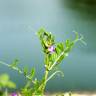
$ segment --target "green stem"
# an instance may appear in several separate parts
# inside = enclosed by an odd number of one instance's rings
[[[46,86],[47,81],[46,83],[47,80],[49,71],[47,69],[45,72],[44,80],[42,88],[42,93],[44,93],[44,90]]]
[[[64,55],[64,51],[62,52],[61,53],[57,58],[49,69],[50,70],[54,69],[53,68],[57,63],[57,62],[62,55]]]
[[[41,91],[41,96],[45,95],[44,94],[44,90],[46,86],[46,82],[47,84],[46,79],[47,81],[49,71],[46,69],[45,72],[44,79],[43,77],[42,82],[40,86],[33,92],[32,96],[34,96],[38,94],[35,92]]]
[[[62,71],[57,71],[55,72],[50,76],[47,78],[46,83],[54,76],[58,73],[62,73],[61,74],[63,78],[64,74]]]
[[[21,70],[20,69],[20,68],[13,66],[9,64],[2,61],[0,61],[0,65],[1,64],[10,68],[20,73],[20,74],[24,74],[25,73]],[[25,77],[30,80],[30,79],[29,75],[26,75]],[[34,83],[34,81],[31,82]]]
[[[6,87],[4,94],[4,96],[8,96],[8,91]]]

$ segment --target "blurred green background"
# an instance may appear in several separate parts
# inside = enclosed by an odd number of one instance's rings
[[[41,46],[37,36],[36,37],[36,33],[40,27],[44,27],[48,30],[46,31],[50,31],[55,35],[57,43],[58,42],[63,41],[68,38],[73,38],[74,36],[73,32],[71,31],[77,31],[81,34],[83,34],[87,43],[87,46],[85,46],[80,43],[76,44],[76,45],[73,50],[68,57],[64,60],[60,66],[60,69],[64,71],[65,76],[66,77],[62,78],[59,76],[55,77],[50,81],[48,82],[47,87],[47,91],[53,92],[58,91],[69,91],[67,90],[74,91],[79,90],[88,91],[92,91],[96,90],[96,0],[0,0],[0,60],[4,61],[10,64],[14,59],[18,58],[20,61],[20,65],[19,65],[21,68],[25,66],[34,67],[36,68],[37,72],[36,71],[36,75],[40,80],[42,76],[44,71],[43,60],[43,53],[41,50]],[[0,65],[0,74],[4,73],[8,73],[11,77],[12,80],[17,83],[17,88],[21,88],[25,83],[25,79],[22,75],[18,75],[18,73],[5,67],[5,66]]]

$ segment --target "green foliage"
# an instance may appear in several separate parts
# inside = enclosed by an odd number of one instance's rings
[[[57,64],[61,63],[62,60],[67,56],[68,56],[69,53],[72,48],[77,41],[84,41],[82,39],[84,38],[80,37],[79,39],[79,36],[77,32],[75,32],[76,36],[75,40],[73,40],[73,41],[68,39],[64,42],[56,43],[56,42],[53,35],[52,36],[51,32],[44,31],[46,30],[42,28],[38,31],[38,36],[41,42],[42,48],[45,54],[45,60],[44,58],[45,66],[47,69],[48,70],[52,70]],[[51,46],[54,46],[54,50],[52,54],[49,50],[48,52],[48,48]]]
[[[3,88],[16,88],[16,86],[14,82],[12,82],[7,74],[3,74],[1,75],[0,76],[0,87]]]
[[[33,77],[34,77],[35,73],[35,68],[32,68],[29,75],[30,79],[31,81]]]
[[[48,53],[48,49],[47,48],[54,44],[55,44],[54,39],[54,37],[51,33],[51,32],[44,31],[46,30],[42,28],[38,31],[38,36],[41,42],[41,44],[43,48],[44,53],[48,54],[46,53]]]
[[[24,67],[23,71],[25,76],[26,76],[28,72],[28,68],[26,67]]]
[[[17,59],[16,59],[12,62],[11,67],[14,67],[18,65],[19,64],[19,60]]]
[[[31,85],[31,83],[32,82],[28,81],[25,86],[25,87],[21,89],[21,91],[22,95],[27,96],[31,96],[33,91],[33,89]]]
[[[5,74],[1,74],[3,75],[0,75],[0,96],[8,96],[7,88],[16,88],[16,84],[10,80],[9,75]]]
[[[69,53],[74,45],[77,41],[80,41],[84,43],[82,35],[79,39],[79,36],[77,32],[75,32],[76,36],[75,40],[72,40],[68,39],[64,42],[56,43],[54,36],[51,34],[51,32],[44,31],[46,30],[42,28],[38,31],[38,36],[41,42],[42,48],[44,52],[45,56],[44,62],[45,64],[45,74],[44,76],[43,87],[42,89],[43,91],[46,85],[46,82],[50,80],[55,74],[60,73],[62,74],[62,72],[58,70],[55,71],[55,73],[54,71],[52,75],[48,77],[48,74],[46,74],[46,70],[48,73],[52,70],[59,64],[60,64],[63,59],[67,56],[68,56]],[[49,49],[50,47],[50,51]]]
[[[40,40],[41,44],[44,54],[45,58],[44,56],[44,62],[45,70],[44,75],[41,80],[38,80],[36,77],[34,80],[35,73],[35,69],[33,68],[29,71],[30,70],[26,67],[25,67],[22,69],[17,66],[19,63],[19,61],[17,59],[13,61],[10,65],[1,61],[0,62],[2,64],[7,66],[8,67],[9,67],[14,70],[18,71],[19,73],[24,75],[28,80],[28,81],[25,86],[21,91],[22,95],[27,96],[42,96],[44,95],[44,91],[46,86],[46,83],[57,74],[61,74],[62,76],[64,75],[62,71],[55,69],[57,70],[53,70],[58,67],[56,66],[59,65],[66,56],[68,56],[69,53],[74,45],[77,41],[81,41],[84,45],[86,43],[83,40],[83,36],[78,34],[79,33],[75,32],[76,36],[75,40],[72,40],[68,39],[64,42],[56,42],[54,36],[50,33],[52,32],[48,32],[43,28],[42,28],[37,32],[39,33],[37,33]],[[0,76],[0,86],[3,87],[7,87],[14,88],[15,86],[15,84],[9,80],[9,79],[8,75],[4,74],[6,75],[1,76],[3,75]],[[49,72],[53,73],[49,76]]]

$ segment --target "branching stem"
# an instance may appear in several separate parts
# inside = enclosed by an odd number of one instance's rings
[[[61,73],[62,76],[64,76],[64,73],[61,71],[55,71],[51,76],[50,75],[46,81],[46,84],[52,77],[53,79],[53,75],[54,77],[57,73]]]
[[[0,65],[1,64],[10,68],[18,72],[19,72],[19,73],[24,75],[24,73],[21,69],[20,71],[20,68],[13,66],[9,64],[2,61],[0,61]],[[26,75],[25,77],[30,80],[30,79],[29,75]],[[33,83],[34,83],[33,79],[32,82]]]
[[[49,70],[52,70],[55,65],[56,65],[58,60],[59,60],[60,57],[64,55],[64,50],[57,58],[52,65]]]

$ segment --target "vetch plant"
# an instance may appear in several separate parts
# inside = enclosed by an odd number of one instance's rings
[[[55,40],[54,36],[50,33],[52,32],[48,32],[43,28],[41,28],[38,32],[37,34],[40,40],[42,47],[42,49],[44,53],[44,66],[45,72],[44,70],[44,75],[41,80],[38,80],[35,76],[35,68],[33,68],[29,71],[28,72],[28,68],[25,67],[22,69],[17,66],[18,64],[18,60],[13,61],[13,63],[12,64],[8,64],[4,62],[0,61],[0,63],[10,68],[19,72],[19,73],[24,75],[28,80],[28,81],[24,87],[23,89],[22,87],[20,94],[21,92],[22,96],[43,96],[44,94],[44,93],[46,86],[47,82],[53,77],[57,74],[62,74],[60,75],[64,76],[63,72],[60,70],[56,69],[63,59],[68,56],[69,52],[70,52],[74,45],[77,41],[80,41],[85,44],[85,42],[83,40],[83,36],[78,34],[79,33],[75,32],[76,38],[73,40],[68,39],[64,42],[57,43]],[[48,73],[52,73],[51,75]],[[54,73],[53,71],[54,69]]]

